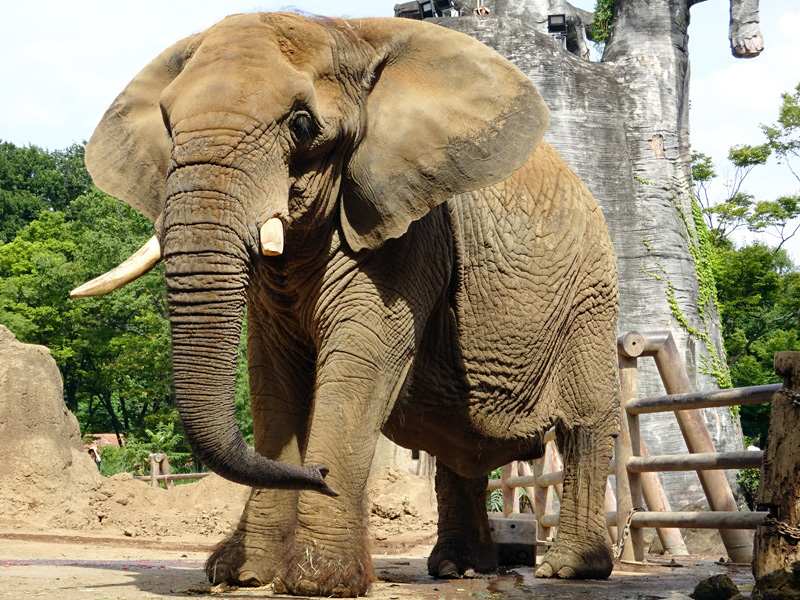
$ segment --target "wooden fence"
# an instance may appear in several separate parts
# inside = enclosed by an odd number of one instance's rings
[[[161,481],[164,481],[167,489],[171,489],[175,480],[183,480],[200,479],[211,474],[209,473],[170,474],[169,460],[166,454],[162,453],[148,454],[150,465],[150,476],[134,476],[135,479],[140,480],[149,481],[151,487],[159,487]]]
[[[718,529],[730,559],[737,563],[748,563],[752,557],[751,535],[745,530],[757,528],[769,514],[765,512],[739,512],[723,469],[760,468],[762,459],[762,451],[734,452],[716,452],[700,409],[705,408],[770,402],[781,384],[748,387],[707,392],[693,392],[673,336],[667,330],[647,333],[632,332],[619,336],[618,343],[620,376],[622,396],[620,431],[609,473],[616,475],[616,495],[609,484],[606,491],[606,517],[612,542],[618,543],[617,525],[621,514],[623,526],[630,517],[630,535],[621,550],[621,560],[641,562],[645,555],[642,527],[655,527],[665,551],[674,555],[688,555],[679,527]],[[490,481],[488,490],[503,489],[503,513],[490,513],[493,518],[536,519],[538,523],[537,542],[541,545],[551,539],[551,529],[557,526],[558,516],[553,510],[552,485],[560,500],[563,471],[552,430],[547,433],[545,455],[531,464],[520,462],[504,466],[501,479]],[[640,432],[639,414],[673,411],[688,448],[689,454],[650,456]],[[657,475],[658,471],[696,471],[710,508],[710,512],[672,512]],[[638,398],[638,358],[654,358],[668,396]],[[520,513],[519,496],[516,488],[526,488],[533,504],[530,514]]]

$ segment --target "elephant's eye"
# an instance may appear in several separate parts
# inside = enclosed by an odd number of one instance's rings
[[[310,143],[316,137],[317,129],[315,122],[311,115],[305,111],[299,111],[293,115],[290,125],[290,129],[294,138],[297,143],[304,144]]]

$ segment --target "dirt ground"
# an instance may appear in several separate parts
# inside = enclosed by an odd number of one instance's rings
[[[203,596],[226,598],[282,598],[269,588],[215,588],[207,582],[202,565],[213,546],[235,527],[249,490],[214,476],[169,490],[154,489],[126,474],[103,479],[94,491],[74,494],[69,501],[56,504],[40,499],[26,511],[0,517],[0,599],[54,598],[60,600],[133,600]],[[676,565],[661,557],[651,556],[648,566],[618,565],[609,581],[536,581],[531,568],[521,567],[471,579],[435,580],[427,576],[426,559],[435,541],[436,516],[432,480],[385,467],[371,477],[368,489],[373,558],[379,578],[369,595],[379,600],[522,599],[686,599],[700,580],[714,574],[728,573],[744,593],[753,586],[749,567],[715,564],[712,556],[682,560]]]
[[[0,598],[23,599],[89,600],[175,598],[211,595],[222,598],[276,598],[270,588],[231,589],[213,588],[206,581],[202,564],[213,546],[235,528],[250,490],[213,475],[169,490],[154,488],[126,473],[103,478],[83,448],[77,420],[65,407],[59,372],[47,348],[21,344],[0,324],[0,447],[7,451],[0,453]],[[716,573],[729,573],[743,592],[753,583],[749,568],[715,564],[713,555],[704,560],[682,561],[678,567],[655,557],[647,567],[620,565],[608,581],[535,581],[530,568],[519,568],[472,579],[435,580],[427,576],[426,559],[435,541],[436,513],[433,480],[384,466],[369,478],[367,504],[373,556],[378,578],[369,596],[380,600],[569,598],[574,599],[686,599],[700,580]]]
[[[214,588],[206,580],[202,568],[205,558],[219,536],[199,535],[150,539],[88,535],[65,531],[35,532],[19,528],[15,532],[0,531],[0,598],[18,599],[41,598],[64,600],[161,599],[207,596],[222,598],[285,598],[273,593],[270,588]],[[534,579],[530,568],[525,567],[474,579],[434,580],[426,575],[425,560],[434,540],[420,540],[406,534],[398,537],[396,543],[376,547],[373,556],[379,579],[372,587],[369,597],[381,600],[500,599],[592,599],[669,600],[686,599],[701,579],[717,573],[728,573],[742,592],[749,592],[753,585],[749,566],[720,565],[710,558],[681,560],[679,567],[660,557],[650,557],[648,566],[618,565],[608,581],[554,581]]]
[[[126,474],[101,479],[96,489],[75,493],[57,504],[40,495],[24,509],[0,517],[0,598],[55,598],[59,600],[105,600],[213,596],[221,598],[281,598],[268,587],[235,589],[210,586],[203,571],[203,562],[215,544],[234,528],[248,495],[248,489],[213,475],[194,483],[181,485],[169,490],[152,488]],[[686,599],[699,581],[713,574],[728,573],[744,592],[753,584],[749,567],[713,563],[712,555],[674,564],[661,557],[651,556],[648,566],[618,565],[609,581],[536,581],[531,568],[521,567],[471,579],[435,580],[427,576],[426,559],[435,541],[436,514],[432,479],[385,467],[369,478],[368,495],[373,558],[379,579],[373,586],[369,597],[381,600],[520,599],[527,598],[574,599]],[[20,496],[12,494],[19,505]]]

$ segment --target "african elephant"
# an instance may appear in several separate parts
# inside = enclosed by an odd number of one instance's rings
[[[374,575],[366,538],[365,484],[379,431],[405,447],[426,450],[437,457],[438,541],[428,561],[429,573],[443,578],[497,567],[485,506],[487,472],[509,461],[541,456],[545,429],[555,424],[566,467],[559,534],[536,575],[604,579],[612,568],[603,509],[604,486],[618,420],[616,364],[617,264],[602,214],[585,186],[542,138],[550,114],[531,82],[509,62],[473,39],[432,24],[391,18],[338,20],[274,13],[233,16],[169,48],[141,71],[108,109],[86,149],[86,164],[99,188],[128,202],[155,222],[155,237],[129,262],[75,292],[77,296],[111,290],[163,258],[173,343],[175,395],[186,433],[202,462],[223,476],[254,487],[236,531],[210,557],[205,568],[211,580],[253,585],[270,583],[299,595],[364,595]],[[238,340],[245,306],[248,323],[248,359],[257,455],[246,447],[234,420],[234,379]]]

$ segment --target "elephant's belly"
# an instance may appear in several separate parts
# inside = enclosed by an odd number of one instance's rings
[[[407,448],[422,450],[434,455],[461,476],[476,477],[512,460],[537,458],[543,454],[542,438],[555,416],[553,387],[545,386],[539,390],[518,390],[504,386],[475,388],[470,385],[470,372],[462,372],[460,377],[452,378],[453,370],[433,372],[429,361],[424,369],[415,370],[413,382],[406,395],[397,403],[383,431],[397,443]],[[518,391],[522,392],[519,397],[512,394]]]

